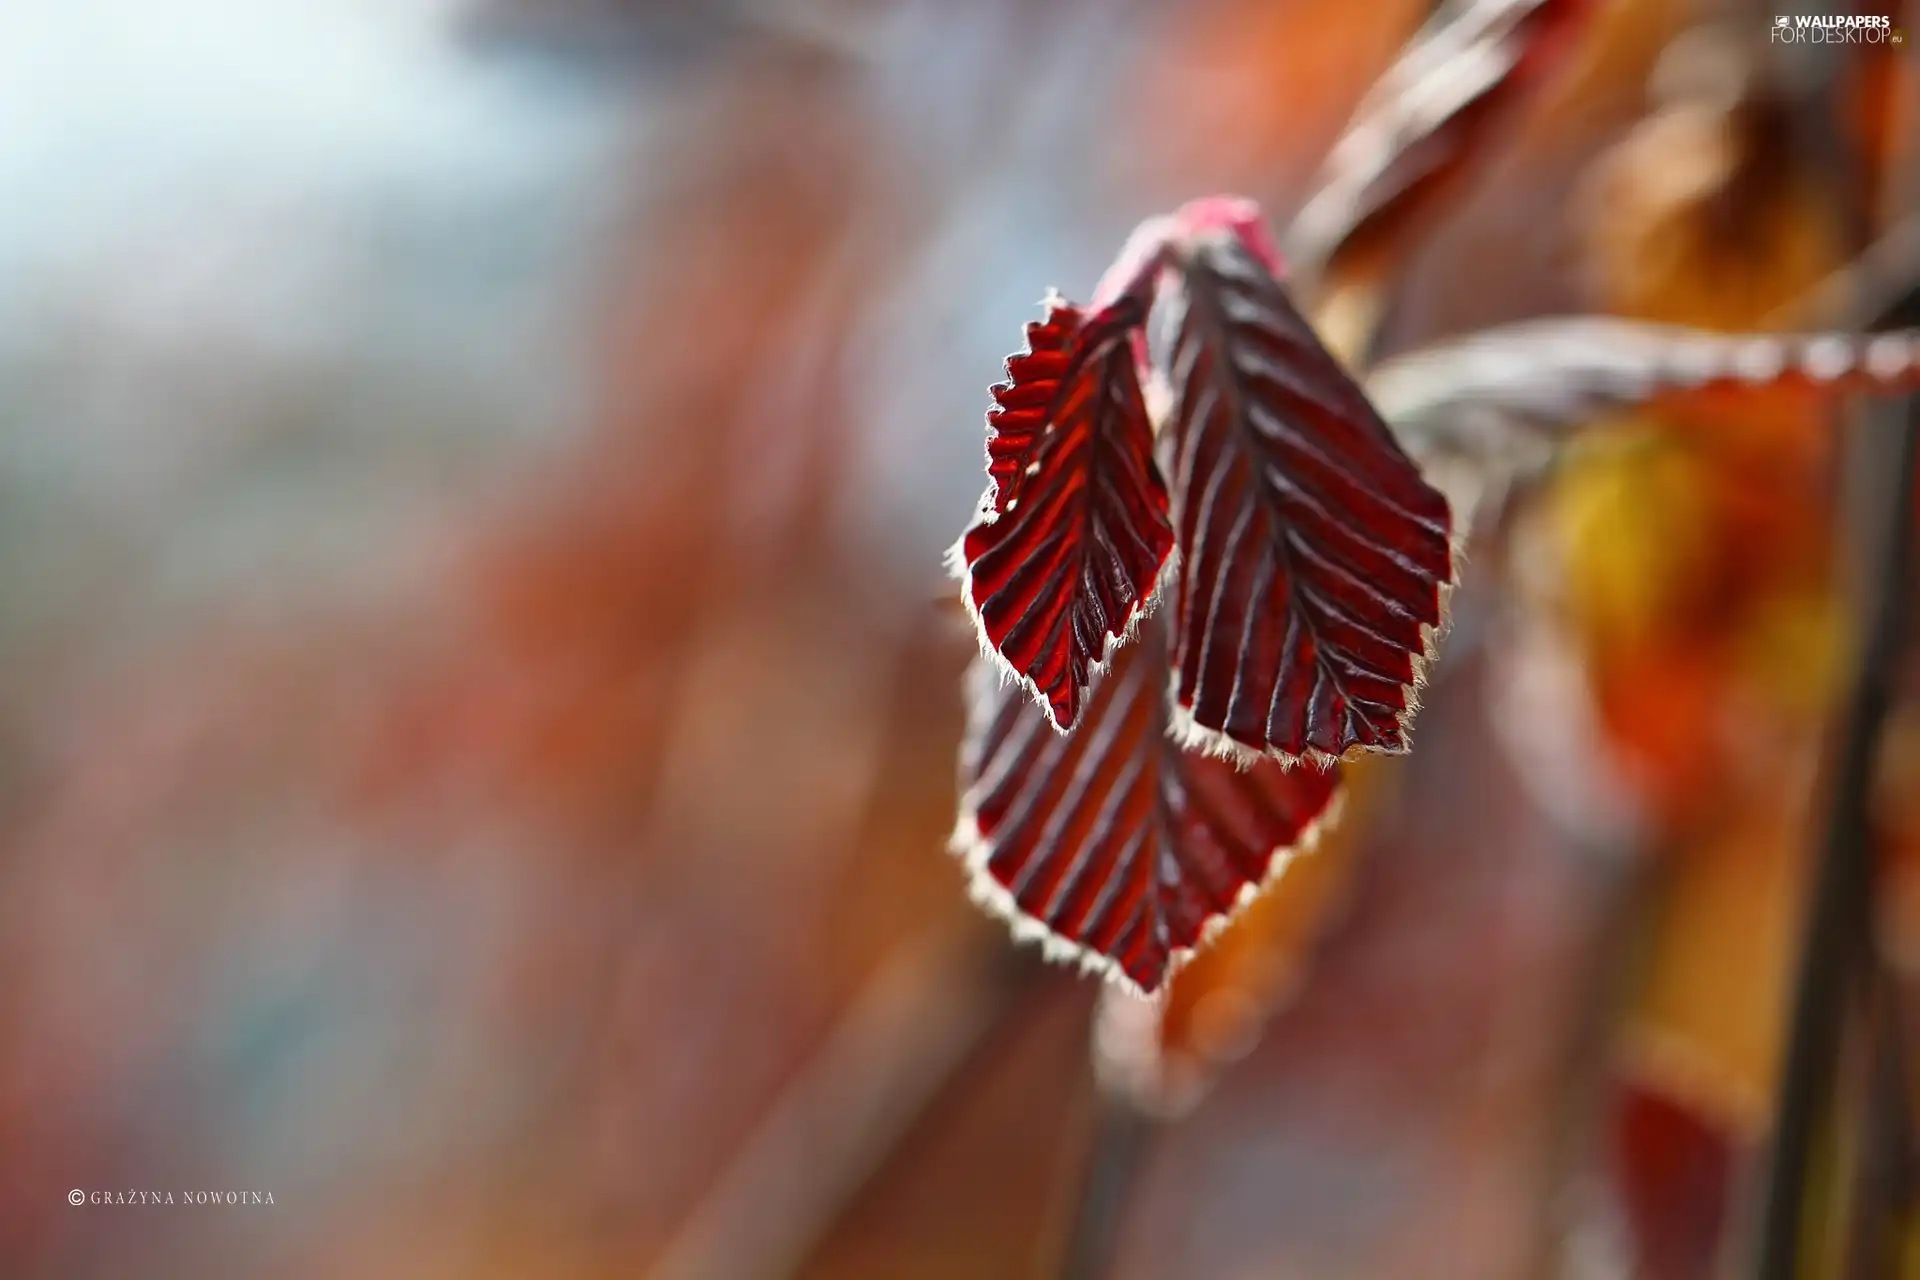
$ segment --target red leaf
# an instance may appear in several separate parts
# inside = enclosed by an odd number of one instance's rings
[[[1595,7],[1593,0],[1475,0],[1441,9],[1415,36],[1365,99],[1329,153],[1316,190],[1287,232],[1288,253],[1310,271],[1318,271],[1354,245],[1390,238],[1443,199],[1488,152],[1490,142],[1571,45]]]
[[[1680,1103],[1633,1082],[1618,1082],[1612,1103],[1613,1173],[1633,1238],[1635,1273],[1649,1280],[1677,1280],[1711,1274],[1724,1223],[1730,1182],[1736,1166],[1737,1147],[1733,1137]]]
[[[1166,623],[1155,616],[1092,688],[1082,725],[1066,736],[1049,732],[1045,718],[982,661],[972,670],[968,730],[961,763],[963,793],[954,846],[969,866],[975,896],[1013,922],[1016,936],[1041,937],[1054,957],[1077,957],[1151,993],[1208,933],[1284,864],[1284,855],[1307,842],[1338,789],[1337,771],[1265,760],[1244,771],[1218,759],[1185,752],[1168,737]]]
[[[1320,342],[1256,252],[1230,228],[1188,235],[1175,250],[1180,286],[1168,298],[1170,341],[1165,370],[1174,402],[1161,436],[1174,496],[1174,521],[1182,565],[1176,598],[1175,716],[1189,742],[1236,757],[1335,758],[1354,748],[1404,752],[1416,681],[1442,617],[1443,593],[1452,579],[1451,516],[1444,496],[1426,484],[1362,393]]]
[[[987,460],[990,485],[988,504],[995,514],[1003,513],[1017,498],[1024,474],[1046,430],[1071,358],[1071,347],[1080,330],[1083,317],[1079,308],[1050,298],[1046,318],[1026,325],[1027,350],[1009,357],[1006,363],[1008,379],[990,390],[996,404],[988,412]]]
[[[1166,488],[1153,458],[1153,431],[1143,399],[1131,341],[1145,316],[1144,300],[1131,294],[1083,321],[1080,310],[1056,301],[1044,321],[1028,326],[1030,350],[1007,361],[1011,382],[996,389],[988,450],[991,487],[953,557],[964,578],[963,594],[986,647],[1037,697],[1054,725],[1064,731],[1076,722],[1091,674],[1126,637],[1148,603],[1172,546]]]

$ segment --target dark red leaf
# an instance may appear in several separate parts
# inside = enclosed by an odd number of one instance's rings
[[[1650,1280],[1683,1280],[1711,1274],[1719,1244],[1738,1150],[1736,1138],[1680,1102],[1629,1081],[1616,1082],[1612,1104],[1613,1172],[1634,1247],[1634,1274]]]
[[[1017,499],[1026,468],[1038,447],[1051,418],[1072,354],[1071,348],[1082,327],[1083,314],[1080,309],[1062,301],[1049,300],[1047,316],[1026,326],[1027,349],[1007,358],[1008,380],[990,389],[995,403],[987,415],[987,449],[990,509],[998,515]]]
[[[1489,151],[1489,142],[1571,45],[1596,5],[1594,0],[1471,0],[1439,9],[1376,84],[1328,155],[1316,190],[1286,233],[1287,252],[1307,271],[1317,272],[1348,249],[1392,237],[1442,198]]]
[[[1038,710],[982,660],[970,674],[969,725],[961,763],[963,795],[954,845],[969,867],[976,897],[1013,922],[1016,936],[1043,938],[1051,955],[1078,958],[1150,992],[1158,988],[1183,957],[1283,864],[1285,854],[1306,842],[1338,791],[1337,771],[1265,760],[1244,771],[1221,759],[1185,752],[1168,736],[1166,623],[1158,616],[1146,620],[1135,643],[1115,655],[1112,670],[1094,682],[1081,725],[1067,735],[1054,734]]]
[[[1079,309],[1055,301],[1044,321],[1029,326],[1030,351],[1009,359],[1010,382],[996,389],[989,444],[990,487],[978,515],[955,549],[955,566],[964,578],[963,594],[986,646],[1038,697],[1052,722],[1063,730],[1075,724],[1091,674],[1129,632],[1149,601],[1172,545],[1166,489],[1153,457],[1153,432],[1142,395],[1132,342],[1145,316],[1143,299],[1129,295],[1084,320]]]
[[[1173,492],[1174,522],[1181,563],[1176,605],[1174,675],[1177,719],[1188,742],[1244,759],[1268,753],[1285,759],[1338,757],[1353,749],[1405,751],[1415,683],[1442,617],[1443,595],[1452,578],[1451,516],[1445,498],[1422,479],[1361,391],[1319,341],[1267,267],[1236,231],[1225,229],[1186,236],[1175,251],[1179,287],[1169,292],[1166,374],[1173,402],[1161,442]]]

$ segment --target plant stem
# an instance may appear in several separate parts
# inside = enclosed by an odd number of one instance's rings
[[[1866,1002],[1868,1026],[1864,1071],[1863,1131],[1857,1180],[1859,1209],[1849,1239],[1849,1275],[1860,1277],[1893,1277],[1899,1275],[1900,1223],[1912,1196],[1913,1171],[1909,1143],[1912,1122],[1906,1096],[1906,1063],[1898,976],[1884,962],[1874,965]]]
[[[1756,1274],[1762,1280],[1796,1280],[1803,1249],[1809,1173],[1823,1107],[1832,1096],[1846,1007],[1860,994],[1871,955],[1873,849],[1869,803],[1882,730],[1890,709],[1904,640],[1914,524],[1914,472],[1920,456],[1920,401],[1909,404],[1896,441],[1863,437],[1857,446],[1873,455],[1871,514],[1863,550],[1865,603],[1860,655],[1835,750],[1828,760],[1823,782],[1826,810],[1819,866],[1800,958],[1785,1069],[1777,1101],[1772,1162],[1769,1168]]]
[[[1133,1175],[1152,1123],[1135,1106],[1117,1097],[1103,1096],[1099,1103],[1060,1270],[1061,1280],[1101,1280],[1110,1270],[1121,1225],[1121,1217]]]

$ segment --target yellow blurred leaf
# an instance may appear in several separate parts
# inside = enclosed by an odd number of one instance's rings
[[[1639,980],[1621,1038],[1627,1075],[1686,1103],[1738,1134],[1755,1135],[1763,1128],[1774,1091],[1789,982],[1800,931],[1808,838],[1808,781],[1787,770],[1747,792],[1751,802],[1730,813],[1727,822],[1662,862]]]

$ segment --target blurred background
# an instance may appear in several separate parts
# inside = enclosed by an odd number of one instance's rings
[[[93,0],[7,0],[0,27],[0,1274],[22,1277],[1000,1277],[1053,1274],[1094,1168],[1122,1165],[1111,1264],[1119,1277],[1690,1277],[1723,1265],[1749,1207],[1770,1113],[1812,843],[1814,777],[1852,643],[1833,406],[1764,397],[1610,421],[1487,517],[1412,756],[1368,775],[1341,831],[1190,973],[1158,1026],[1011,940],[971,905],[947,843],[969,636],[939,562],[980,496],[985,391],[1050,285],[1081,299],[1136,220],[1213,190],[1254,195],[1283,226],[1355,105],[1428,13],[1425,0]],[[1850,51],[1815,81],[1768,62],[1772,7],[1677,0],[1594,0],[1571,50],[1507,118],[1472,179],[1393,266],[1381,353],[1525,315],[1589,310],[1725,329],[1866,321],[1795,307],[1912,209],[1914,65],[1903,47]],[[1881,930],[1901,1026],[1919,1010],[1920,732],[1905,702],[1886,738]],[[272,1193],[273,1205],[69,1206],[73,1190]]]

